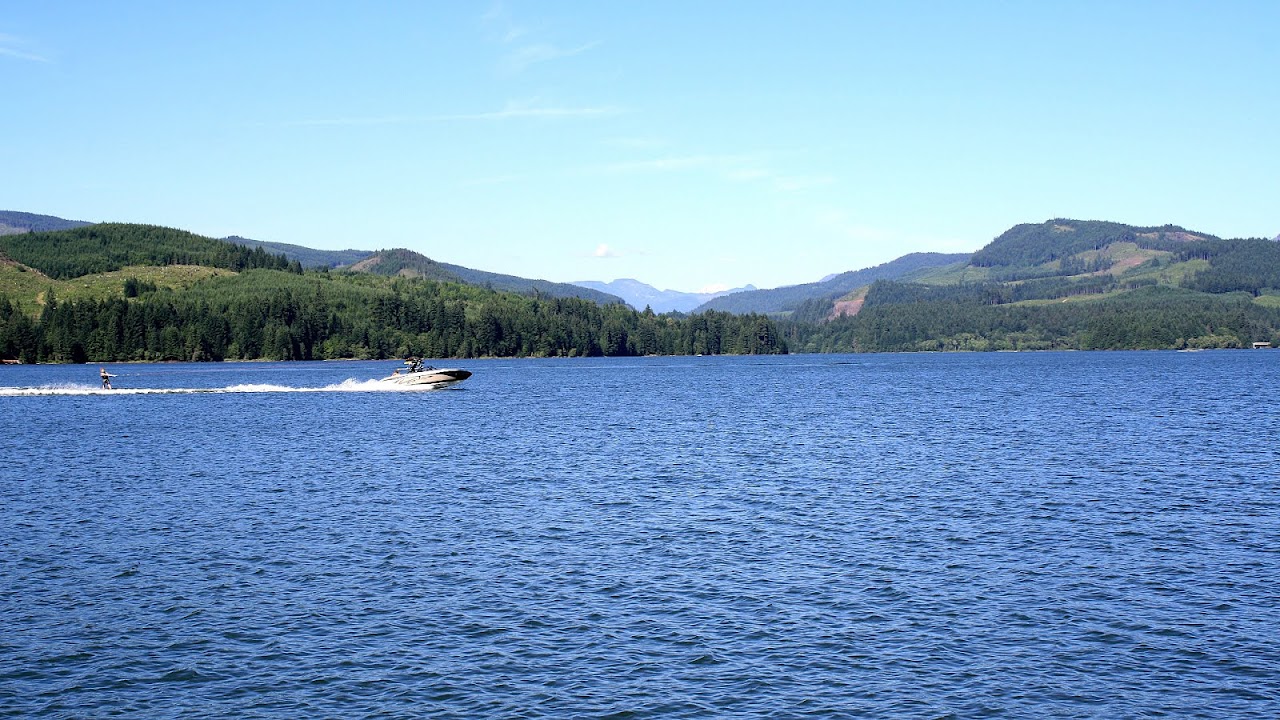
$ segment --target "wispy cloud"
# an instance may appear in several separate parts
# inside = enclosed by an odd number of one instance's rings
[[[814,175],[784,174],[771,169],[764,154],[758,153],[741,154],[699,154],[669,155],[636,160],[621,161],[585,168],[583,172],[613,175],[679,173],[702,173],[730,183],[755,185],[778,193],[794,194],[834,184],[840,181],[835,176],[818,174]]]
[[[622,108],[611,106],[549,106],[528,102],[511,102],[501,109],[487,112],[429,115],[396,115],[319,117],[273,123],[255,123],[260,126],[306,127],[365,127],[422,124],[445,121],[496,121],[526,119],[585,119],[617,115],[628,112]]]
[[[481,23],[496,35],[498,41],[504,44],[508,44],[532,33],[533,30],[516,22],[505,4],[498,2],[492,5],[481,17]]]
[[[633,136],[631,137],[619,137],[603,140],[602,143],[606,145],[623,148],[643,150],[652,150],[667,146],[668,142],[662,139],[653,137],[643,137]]]
[[[838,181],[835,177],[827,175],[817,176],[781,176],[773,178],[774,187],[785,192],[796,192],[831,185]]]
[[[728,171],[725,176],[731,180],[739,182],[748,182],[765,179],[771,177],[771,172],[758,168],[742,168]]]
[[[494,3],[480,19],[487,30],[491,40],[512,48],[499,58],[499,71],[509,75],[519,75],[535,65],[582,54],[601,44],[598,40],[566,47],[540,37],[547,34],[544,28],[529,26],[517,21],[504,3]]]
[[[570,48],[562,48],[550,43],[541,43],[526,45],[516,49],[502,58],[500,68],[508,74],[519,74],[534,65],[550,61],[575,56],[583,53],[601,44],[597,41]]]
[[[49,58],[26,50],[24,46],[28,44],[22,39],[12,35],[0,34],[0,56],[4,56],[26,61],[46,63],[52,62]]]
[[[608,244],[600,243],[592,253],[592,257],[599,258],[617,258],[623,256],[619,252],[607,245]]]
[[[625,110],[612,106],[547,106],[525,102],[510,102],[501,110],[488,112],[439,116],[434,119],[449,120],[500,120],[526,118],[541,118],[548,119],[601,117],[622,114]]]
[[[705,155],[685,155],[683,156],[669,156],[633,161],[626,161],[608,164],[597,168],[601,172],[622,174],[633,173],[655,173],[687,171],[722,167],[729,163],[733,162],[734,158],[727,156]]]
[[[521,182],[525,180],[525,176],[516,174],[504,174],[491,176],[481,177],[465,180],[459,183],[461,187],[469,187],[490,186],[507,184]]]
[[[397,115],[390,115],[386,116],[359,116],[303,119],[301,120],[287,121],[277,124],[287,127],[317,127],[336,126],[340,127],[357,126],[380,126],[413,124],[427,121],[431,118]],[[258,123],[262,125],[268,125],[271,123]]]
[[[816,226],[855,242],[879,244],[886,244],[902,240],[901,234],[864,224],[853,219],[848,212],[842,209],[827,208],[818,210],[813,219]]]

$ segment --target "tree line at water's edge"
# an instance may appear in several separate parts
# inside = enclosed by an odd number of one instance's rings
[[[966,297],[958,288],[943,298],[905,300],[919,290],[886,281],[873,286],[861,313],[820,324],[710,311],[694,315],[662,315],[572,298],[535,298],[434,281],[256,270],[206,280],[180,293],[141,282],[126,282],[126,297],[66,301],[50,296],[36,318],[11,301],[0,296],[0,356],[30,362],[379,359],[412,355],[436,358],[757,354],[796,352],[882,352],[972,350],[1154,349],[1247,347],[1256,340],[1280,345],[1280,307],[1258,304],[1247,292],[1213,295],[1169,287],[1145,287],[1113,300],[1038,304],[992,304],[977,287]]]
[[[871,287],[861,312],[852,317],[840,317],[823,324],[799,323],[781,326],[793,352],[871,352],[1077,350],[1246,348],[1259,341],[1280,346],[1280,305],[1263,305],[1246,291],[1216,295],[1165,286],[1141,287],[1118,297],[1075,302],[1000,304],[989,297],[991,287],[947,288],[936,298],[928,298],[930,289],[883,281]]]
[[[841,302],[858,306],[856,315],[833,317],[838,298],[830,294],[800,302],[788,316],[710,312],[665,315],[574,297],[552,297],[535,285],[524,294],[448,278],[399,277],[347,270],[305,269],[294,259],[165,227],[107,224],[0,237],[0,358],[29,362],[374,359],[411,355],[444,358],[539,356],[543,357],[988,350],[1231,348],[1264,341],[1280,346],[1280,243],[1259,239],[1224,240],[1175,227],[1137,228],[1110,223],[1057,220],[1037,226],[1018,226],[986,247],[978,263],[932,270],[916,279],[881,279]]]
[[[123,298],[59,300],[50,289],[38,317],[32,317],[16,302],[0,296],[0,356],[30,362],[70,362],[379,359],[412,355],[435,358],[676,355],[681,354],[771,354],[788,352],[775,321],[765,316],[710,313],[693,316],[661,316],[617,305],[600,305],[583,299],[529,297],[451,283],[309,271],[300,275],[286,270],[255,269],[228,276],[210,278],[179,292],[145,282],[127,281]]]

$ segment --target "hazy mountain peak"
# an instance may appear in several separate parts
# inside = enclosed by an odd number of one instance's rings
[[[52,216],[16,211],[0,211],[0,235],[63,230],[71,229],[93,224],[89,222],[69,220]]]
[[[578,286],[612,294],[622,298],[630,306],[637,309],[650,308],[656,313],[677,312],[688,312],[710,300],[723,295],[754,288],[750,286],[716,292],[692,293],[673,290],[661,290],[635,279],[629,278],[621,278],[609,282],[589,281],[579,281],[572,284]]]

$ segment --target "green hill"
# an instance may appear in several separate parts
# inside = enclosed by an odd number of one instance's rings
[[[348,269],[354,272],[365,272],[389,276],[418,277],[446,282],[457,282],[497,290],[529,295],[538,294],[553,297],[579,297],[603,304],[624,302],[615,295],[579,286],[493,273],[440,262],[407,249],[395,249],[376,251],[355,250],[331,251],[316,250],[296,245],[259,241],[233,236],[225,240],[249,247],[260,247],[268,251],[282,254],[291,260],[297,260],[306,268]]]
[[[222,240],[252,248],[261,248],[269,253],[285,255],[289,260],[297,260],[305,268],[335,268],[352,264],[372,254],[372,251],[352,249],[335,251],[319,250],[287,243],[261,241],[237,236],[228,236]]]
[[[414,277],[446,282],[464,283],[463,279],[449,270],[444,265],[418,253],[405,249],[393,249],[375,252],[348,266],[344,269],[353,272],[361,272],[387,276]]]
[[[62,280],[117,270],[127,266],[197,265],[234,270],[257,268],[290,269],[291,263],[282,255],[272,256],[260,248],[253,249],[175,229],[155,226],[128,224],[95,224],[67,230],[0,235],[0,255],[40,271],[52,278]],[[293,263],[293,269],[301,271],[300,265]]]
[[[806,350],[855,349],[869,351],[940,350],[1244,347],[1258,341],[1280,343],[1280,243],[1263,239],[1224,239],[1175,226],[1143,227],[1104,222],[1057,219],[1040,224],[1015,226],[975,254],[969,263],[934,269],[894,281],[879,281],[866,290],[840,299],[846,317],[807,313],[816,323],[797,331],[797,347]]]
[[[842,273],[819,282],[770,289],[739,292],[715,298],[696,308],[694,313],[712,310],[739,313],[760,313],[779,314],[795,312],[810,303],[806,309],[811,311],[815,304],[829,306],[835,299],[878,280],[903,278],[925,270],[964,262],[969,258],[969,254],[913,253],[874,267]]]
[[[345,268],[354,272],[364,272],[388,276],[417,277],[447,282],[457,282],[493,290],[533,296],[582,298],[600,304],[616,304],[623,303],[622,299],[607,293],[575,285],[523,278],[476,270],[445,263],[440,263],[418,253],[405,249],[381,250]]]
[[[1053,219],[1040,224],[1020,224],[1003,233],[973,255],[971,264],[976,267],[1022,268],[1027,269],[1063,261],[1091,251],[1098,251],[1117,243],[1133,243],[1142,248],[1170,251],[1185,243],[1219,238],[1203,233],[1195,233],[1174,225],[1155,227],[1140,227],[1111,222]],[[1067,269],[1085,271],[1082,266]]]

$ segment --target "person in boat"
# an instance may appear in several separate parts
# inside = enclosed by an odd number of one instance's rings
[[[105,367],[100,367],[100,376],[102,383],[102,388],[110,390],[112,387],[110,379],[112,376],[106,371]]]
[[[423,368],[421,359],[415,356],[411,356],[405,360],[405,365],[408,366],[407,373],[411,373],[420,372]]]

